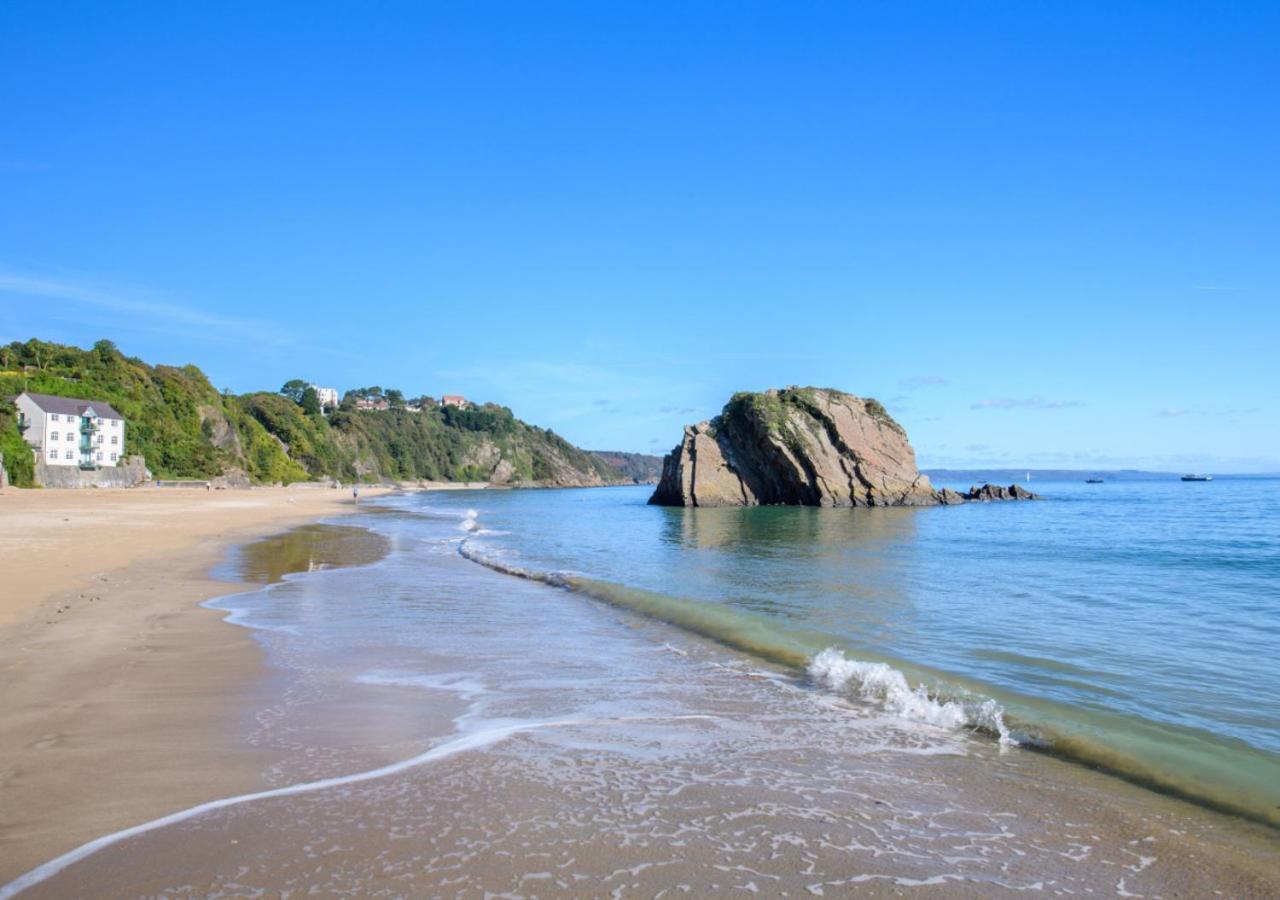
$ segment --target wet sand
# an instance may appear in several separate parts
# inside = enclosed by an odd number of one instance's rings
[[[242,582],[217,580],[209,575],[232,545],[304,522],[353,510],[349,492],[317,488],[267,489],[244,491],[145,489],[126,491],[3,491],[0,499],[0,691],[0,883],[95,836],[214,797],[260,786],[272,752],[243,745],[244,718],[262,704],[262,652],[247,632],[221,623],[223,613],[198,606],[205,599],[243,588]]]
[[[535,718],[539,725],[382,777],[288,797],[266,798],[211,812],[122,842],[69,867],[23,895],[33,899],[79,895],[97,886],[119,896],[287,895],[308,893],[400,896],[627,897],[700,896],[1013,896],[1022,894],[1258,898],[1276,896],[1280,858],[1266,830],[1223,818],[1071,765],[974,741],[948,749],[897,729],[866,710],[832,707],[824,724],[797,714],[789,689],[765,683],[744,691],[739,682],[750,661],[715,662],[719,649],[683,645],[696,658],[684,674],[702,673],[688,689],[710,692],[679,711],[687,716],[635,721],[622,717],[562,723]],[[431,701],[430,695],[402,689],[402,708]]]

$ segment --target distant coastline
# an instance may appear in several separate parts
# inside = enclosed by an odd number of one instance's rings
[[[934,481],[943,482],[993,481],[1002,483],[1006,481],[1023,481],[1029,472],[1033,481],[1073,481],[1093,477],[1103,477],[1108,480],[1123,481],[1160,481],[1177,480],[1186,472],[1158,471],[1131,469],[1065,469],[987,468],[958,469],[946,468],[924,468],[920,471]],[[1214,479],[1269,479],[1280,478],[1280,472],[1224,474],[1213,472]]]

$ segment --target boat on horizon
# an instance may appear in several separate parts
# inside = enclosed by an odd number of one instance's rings
[[[1205,474],[1188,474],[1181,476],[1181,481],[1188,482],[1205,482],[1212,481],[1212,476]]]
[[[1104,479],[1099,477],[1094,478],[1089,478],[1085,480],[1085,483],[1090,484],[1099,484],[1104,483]]]

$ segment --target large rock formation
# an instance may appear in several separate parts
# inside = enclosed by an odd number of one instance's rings
[[[1028,499],[1034,496],[1020,488],[976,488],[967,493],[934,490],[927,477],[917,471],[914,453],[903,429],[876,401],[829,389],[789,387],[783,390],[735,394],[717,419],[686,427],[682,442],[664,460],[662,477],[649,503],[664,505],[710,507],[784,504],[832,507],[926,505],[964,502],[973,499]]]

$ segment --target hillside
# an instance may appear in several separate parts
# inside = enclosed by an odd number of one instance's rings
[[[0,347],[0,448],[13,484],[31,484],[31,457],[17,429],[10,398],[23,390],[107,400],[127,418],[127,452],[143,454],[156,478],[203,478],[242,473],[255,483],[290,482],[322,477],[368,481],[393,480],[484,481],[505,485],[589,486],[632,482],[631,476],[547,430],[521,422],[509,409],[490,404],[469,409],[425,407],[419,412],[397,407],[383,411],[340,408],[326,417],[280,394],[262,392],[238,396],[218,392],[197,366],[154,366],[121,353],[110,341],[100,341],[90,350],[33,340]]]
[[[594,456],[620,472],[627,479],[637,484],[656,483],[662,474],[663,457],[647,454],[618,451],[588,451]]]

